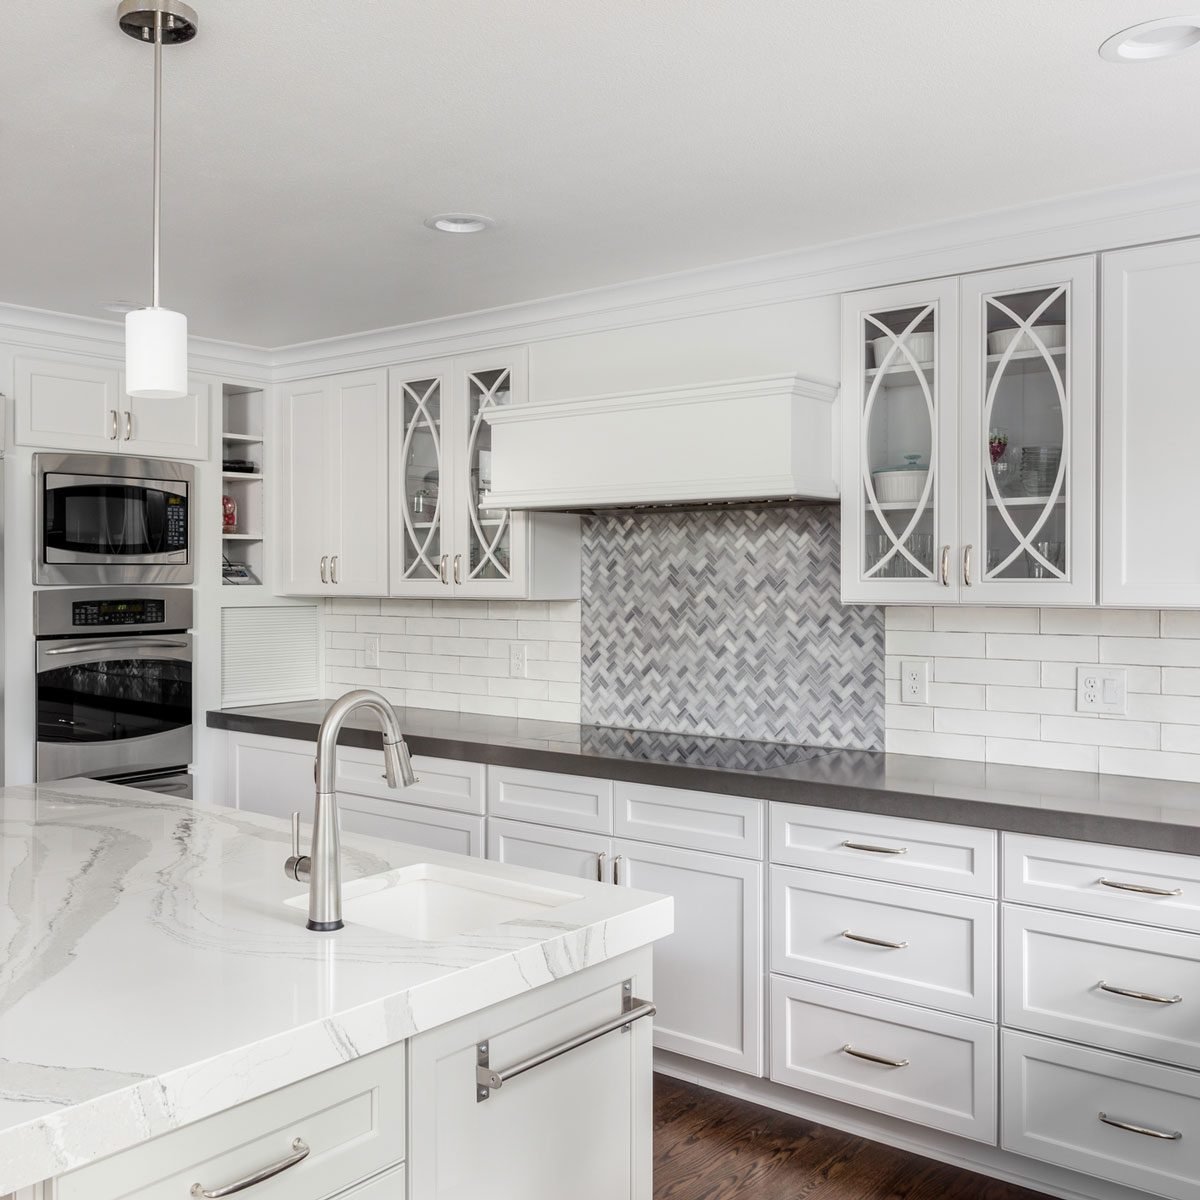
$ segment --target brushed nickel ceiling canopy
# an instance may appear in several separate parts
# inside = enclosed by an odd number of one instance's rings
[[[168,45],[191,41],[197,34],[197,15],[194,9],[180,0],[123,0],[118,9],[118,21],[121,29],[130,36],[140,41],[155,44],[159,13],[161,15],[161,42]]]

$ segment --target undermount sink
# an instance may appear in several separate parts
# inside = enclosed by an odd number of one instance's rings
[[[423,863],[346,883],[343,887],[343,919],[347,925],[361,925],[423,941],[434,941],[490,928],[520,918],[536,915],[580,899],[580,894],[506,880],[480,873],[434,864]],[[286,905],[303,910],[308,908],[308,893],[285,900]]]

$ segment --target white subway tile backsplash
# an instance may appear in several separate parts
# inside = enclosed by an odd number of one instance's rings
[[[549,684],[545,681],[514,678],[492,678],[487,680],[488,695],[523,699],[544,700],[549,699]]]
[[[457,619],[438,617],[411,617],[404,620],[404,631],[411,635],[427,635],[433,637],[457,637],[459,633],[459,623]]]
[[[435,655],[449,655],[479,657],[486,657],[488,653],[488,642],[483,639],[465,636],[453,637],[434,636],[432,640],[431,653]]]
[[[988,658],[1011,659],[1030,659],[1040,661],[1097,661],[1099,639],[1095,636],[1051,635],[1014,635],[998,633],[987,635],[987,654]]]
[[[930,631],[934,628],[933,623],[933,610],[929,607],[914,606],[910,607],[900,607],[890,610],[887,619],[887,625],[889,629],[912,631]]]
[[[933,614],[933,628],[937,631],[1031,633],[1039,633],[1039,611],[1034,609],[961,606],[957,607],[937,607]]]
[[[885,713],[888,750],[925,756],[981,758],[989,762],[1200,781],[1200,613],[1147,610],[961,608],[886,610],[887,678],[898,678],[900,658],[928,658],[933,660],[929,706],[900,705],[898,683],[891,683]],[[1118,665],[1125,674],[1127,701],[1125,714],[1079,714],[1076,699],[1078,670],[1099,663]],[[972,638],[985,640],[983,653],[968,653]],[[923,615],[912,617],[909,612],[932,613],[929,629]]]

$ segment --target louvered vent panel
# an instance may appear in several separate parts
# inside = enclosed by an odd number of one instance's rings
[[[222,706],[229,706],[311,698],[319,696],[319,620],[317,607],[281,606],[277,607],[227,608],[222,610]]]

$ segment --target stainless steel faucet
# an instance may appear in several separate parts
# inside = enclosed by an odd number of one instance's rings
[[[292,853],[285,865],[286,875],[300,882],[308,881],[310,885],[308,930],[331,931],[343,928],[340,859],[339,821],[336,788],[336,750],[339,734],[346,719],[360,708],[371,709],[379,719],[383,732],[385,775],[389,788],[408,787],[417,782],[405,741],[394,711],[384,697],[370,690],[360,689],[345,694],[329,708],[319,729],[315,765],[316,796],[310,855],[300,855],[299,812],[292,813]]]

